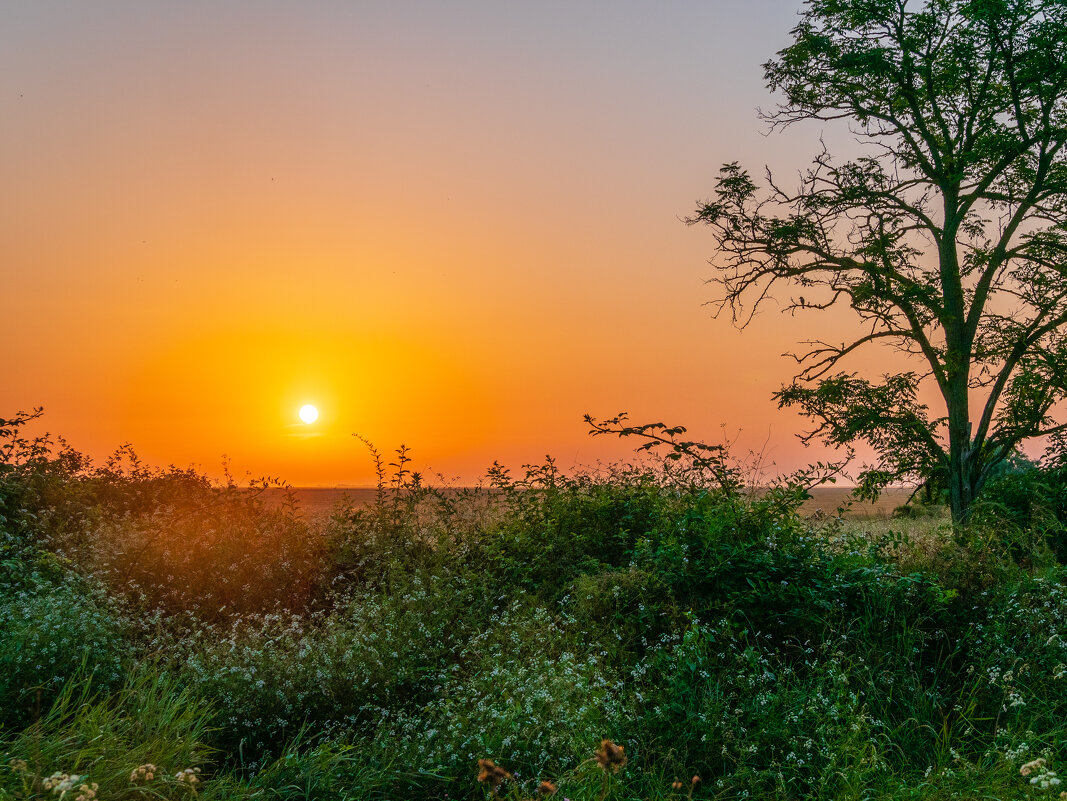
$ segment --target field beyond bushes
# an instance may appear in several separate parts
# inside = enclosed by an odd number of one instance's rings
[[[1062,478],[1014,478],[994,491],[969,530],[955,535],[936,511],[898,520],[865,521],[803,515],[804,486],[787,481],[753,497],[726,461],[684,459],[563,476],[551,461],[515,476],[494,465],[482,489],[438,491],[424,486],[402,452],[369,505],[338,507],[328,516],[303,516],[296,502],[265,502],[270,483],[217,485],[191,471],[147,468],[126,448],[100,468],[71,450],[19,437],[21,418],[0,423],[0,799],[453,799],[565,797],[571,799],[1019,799],[1060,797],[1059,770],[1067,764],[1067,569],[1063,568]]]
[[[797,511],[802,516],[812,516],[837,515],[839,508],[848,518],[889,518],[897,508],[907,503],[913,492],[910,488],[889,488],[876,499],[861,501],[851,497],[852,487],[820,486],[809,489],[809,497],[802,502]],[[331,515],[339,505],[347,503],[356,507],[376,504],[378,497],[376,488],[354,487],[347,488],[317,487],[298,487],[292,488],[268,487],[261,496],[268,507],[277,508],[283,506],[289,498],[294,499],[298,510],[304,517],[321,517]]]

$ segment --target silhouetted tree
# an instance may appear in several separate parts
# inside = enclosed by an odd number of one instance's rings
[[[784,300],[790,310],[826,309],[847,302],[863,326],[853,340],[841,343],[805,341],[798,376],[774,396],[781,406],[795,406],[819,423],[805,438],[818,437],[836,445],[867,441],[881,457],[861,478],[873,492],[895,479],[910,477],[947,486],[954,522],[963,523],[986,477],[1021,441],[1066,429],[1057,412],[1067,381],[1067,162],[1063,156],[1067,132],[1067,4],[1060,0],[811,0],[793,32],[794,42],[764,66],[768,87],[785,97],[774,112],[764,115],[776,129],[807,120],[847,120],[863,154],[847,160],[835,160],[824,145],[792,191],[768,177],[761,189],[736,162],[722,167],[714,199],[703,203],[690,221],[712,228],[718,243],[719,313],[726,307],[742,327],[781,284],[803,289],[806,299]],[[917,370],[872,380],[846,371],[842,359],[879,341],[915,356]],[[923,381],[934,382],[944,402],[944,415],[934,417],[916,395]]]

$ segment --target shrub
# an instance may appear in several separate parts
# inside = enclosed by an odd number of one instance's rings
[[[1023,734],[1026,730],[1047,731],[1062,727],[1067,717],[1067,630],[1067,570],[1059,568],[1043,576],[1025,577],[1016,583],[986,592],[986,617],[976,626],[967,674],[973,683],[972,696],[976,709],[999,727]]]
[[[525,778],[558,775],[571,766],[576,753],[608,732],[615,733],[624,722],[619,700],[624,688],[623,677],[605,666],[608,654],[581,647],[588,639],[572,626],[558,622],[547,610],[516,602],[495,617],[457,653],[456,669],[442,671],[432,698],[425,705],[399,711],[382,709],[383,724],[378,735],[402,764],[416,766],[425,773],[462,780],[478,758],[488,757],[508,764],[510,770]]]
[[[1003,532],[1016,558],[1030,557],[1035,549],[1043,545],[1049,547],[1060,564],[1067,564],[1067,466],[1035,468],[1003,475],[987,484],[982,493],[974,514],[976,523],[989,528],[997,528]]]
[[[116,687],[128,662],[128,648],[125,638],[128,628],[100,587],[92,582],[68,573],[58,573],[56,566],[41,558],[46,570],[34,569],[34,563],[19,563],[29,571],[19,577],[17,589],[9,583],[0,598],[0,724],[18,729],[32,721],[49,708],[67,683],[79,674],[96,689],[103,691]]]
[[[389,593],[367,592],[355,595],[332,612],[312,616],[286,615],[255,616],[234,620],[229,627],[207,626],[187,639],[183,675],[200,696],[210,698],[216,710],[214,742],[231,753],[241,750],[247,763],[259,765],[264,754],[278,754],[289,738],[306,725],[318,732],[343,725],[354,730],[381,721],[382,710],[397,710],[420,706],[434,697],[441,677],[457,662],[462,647],[478,632],[487,616],[480,587],[460,577],[432,576],[425,579],[413,575],[404,586],[394,582]]]
[[[777,648],[773,638],[722,619],[712,624],[692,623],[680,640],[660,647],[635,669],[634,678],[640,683],[633,711],[636,733],[652,758],[669,751],[675,760],[695,768],[718,795],[826,797],[848,797],[886,771],[885,750],[877,723],[866,710],[862,692],[849,679],[859,657],[847,657],[844,638],[809,644],[800,662]]]
[[[169,497],[150,509],[111,517],[98,525],[92,546],[86,558],[89,568],[106,580],[115,592],[144,608],[160,609],[170,614],[192,611],[201,620],[223,619],[236,614],[282,610],[297,611],[312,604],[322,573],[323,544],[318,527],[298,517],[291,508],[266,509],[254,493],[233,486],[203,487],[186,496]]]
[[[512,775],[498,795],[526,799],[548,778],[573,800],[700,798],[891,798],[1022,797],[1028,790],[1019,767],[1046,758],[1043,776],[1066,759],[1067,575],[1047,559],[1053,501],[1016,475],[989,510],[1018,510],[1014,525],[992,516],[958,535],[930,520],[897,521],[881,536],[837,522],[815,531],[795,513],[805,493],[803,480],[748,492],[720,448],[700,449],[663,425],[623,428],[669,450],[663,463],[563,476],[550,460],[515,480],[495,465],[484,489],[432,489],[410,470],[405,448],[372,506],[338,511],[322,528],[298,517],[293,504],[269,509],[256,487],[216,486],[191,471],[148,469],[126,448],[99,470],[41,440],[11,446],[12,421],[0,421],[9,456],[0,466],[0,700],[3,719],[0,797],[56,796],[43,782],[98,783],[99,798],[248,798],[483,798],[488,790],[475,781],[478,759]],[[593,754],[605,737],[625,747],[627,767],[609,775]]]

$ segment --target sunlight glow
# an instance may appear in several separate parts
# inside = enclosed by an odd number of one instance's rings
[[[317,420],[319,413],[316,407],[313,405],[308,404],[303,406],[299,411],[299,416],[302,421],[307,424],[311,424]]]

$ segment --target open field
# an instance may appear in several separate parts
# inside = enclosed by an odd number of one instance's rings
[[[812,498],[804,503],[800,510],[801,515],[810,515],[815,513],[834,514],[838,508],[845,507],[845,517],[889,517],[894,509],[907,501],[911,493],[910,489],[890,488],[874,503],[850,501],[851,487],[828,486],[815,488],[811,492]],[[378,492],[373,488],[324,488],[294,487],[293,493],[302,514],[310,518],[326,516],[344,501],[355,507],[364,507],[374,503]],[[284,501],[285,491],[278,489],[268,489],[263,497],[272,506],[280,505]]]
[[[852,487],[827,486],[813,488],[810,493],[812,497],[801,506],[799,511],[801,515],[811,515],[817,511],[827,514],[834,514],[838,508],[844,507],[846,517],[889,517],[895,508],[906,503],[912,493],[912,489],[891,488],[882,493],[876,502],[861,502],[850,499]]]

